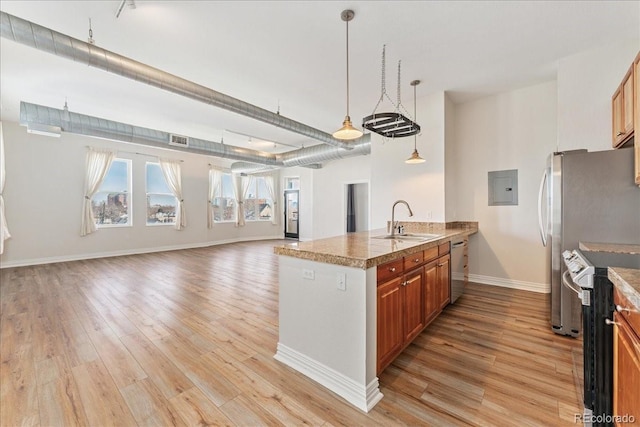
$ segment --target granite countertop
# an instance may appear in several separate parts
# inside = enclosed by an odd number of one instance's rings
[[[609,243],[587,242],[579,242],[579,249],[583,251],[600,252],[618,253],[629,254],[635,255],[640,254],[640,245],[636,244],[621,244]]]
[[[415,252],[426,249],[451,240],[456,237],[474,234],[478,231],[477,222],[433,223],[400,222],[400,226],[404,224],[406,233],[422,233],[436,234],[440,237],[427,241],[405,240],[400,236],[396,239],[377,239],[373,237],[387,234],[387,231],[383,229],[360,232],[306,242],[297,242],[274,247],[274,252],[279,255],[283,255],[320,262],[364,269],[367,269]]]
[[[612,282],[629,301],[634,305],[636,310],[640,311],[640,269],[636,269],[613,267],[608,267],[608,277]]]

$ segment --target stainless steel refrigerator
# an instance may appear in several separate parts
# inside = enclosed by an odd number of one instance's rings
[[[562,284],[562,275],[566,268],[562,258],[563,251],[577,249],[580,241],[628,244],[640,244],[640,189],[634,183],[633,147],[613,150],[594,152],[579,150],[551,154],[540,185],[538,212],[541,236],[545,246],[550,246],[551,260],[551,326],[553,331],[561,335],[578,336],[581,331],[581,302],[575,292]]]

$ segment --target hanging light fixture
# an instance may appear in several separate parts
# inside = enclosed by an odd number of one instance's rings
[[[346,80],[347,96],[346,95],[347,102],[347,112],[341,128],[332,134],[334,138],[342,140],[351,140],[356,139],[362,136],[363,132],[353,127],[349,113],[349,46],[348,23],[354,18],[355,14],[353,10],[344,10],[341,14],[341,19],[346,22],[346,74],[347,78]]]
[[[421,158],[417,150],[417,131],[414,135],[414,150],[410,157],[404,163],[411,164],[416,164],[423,163],[427,160]],[[414,89],[414,120],[416,120],[416,85],[420,84],[420,80],[415,80],[410,83]]]

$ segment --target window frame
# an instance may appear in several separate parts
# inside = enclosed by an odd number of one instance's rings
[[[238,202],[236,194],[236,184],[235,177],[232,173],[228,172],[221,172],[220,191],[220,196],[214,196],[213,200],[208,201],[213,206],[214,215],[214,223],[217,224],[231,223],[235,223],[237,219]],[[224,191],[224,177],[227,176],[230,178],[231,192],[232,196],[231,198],[234,204],[233,214],[232,214],[230,219],[226,220],[225,219],[217,220],[215,218],[216,213],[215,204],[213,203],[216,198],[225,199],[230,197],[223,197]]]
[[[163,196],[168,196],[173,197],[174,201],[174,220],[171,222],[161,222],[149,223],[149,207],[148,202],[146,202],[145,211],[145,225],[151,227],[175,226],[176,222],[176,217],[175,212],[178,208],[178,200],[172,192],[167,193],[163,193],[149,192],[148,179],[148,167],[151,165],[159,167],[162,175],[164,179],[164,175],[162,173],[161,167],[159,162],[155,162],[147,161],[145,164],[145,200],[148,201],[150,195]],[[168,188],[168,185],[165,178],[165,184]]]
[[[124,158],[114,158],[105,177],[109,174],[114,163],[118,162],[125,163],[127,168],[127,188],[125,192],[127,196],[127,223],[124,224],[120,223],[101,223],[95,222],[96,229],[107,229],[114,228],[133,227],[133,210],[132,179],[132,160]],[[116,193],[113,191],[102,190],[101,188],[91,197],[91,204],[93,209],[94,198],[100,194],[108,193]],[[97,220],[94,212],[94,220]]]
[[[251,198],[247,197],[244,201],[245,222],[262,222],[271,221],[273,216],[273,200],[269,197],[258,197],[258,180],[260,179],[264,181],[266,177],[262,176],[250,176],[249,190],[251,190],[253,184],[255,192],[255,197]],[[259,212],[256,211],[254,219],[248,219],[247,216],[247,201],[250,200],[263,200],[263,199],[268,201],[271,211],[271,215],[267,218],[259,218]],[[266,183],[262,184],[267,188],[266,187]]]

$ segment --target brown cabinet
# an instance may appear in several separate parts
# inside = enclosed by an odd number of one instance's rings
[[[442,310],[450,300],[449,242],[377,266],[377,372],[380,373]]]
[[[424,269],[425,273],[425,323],[428,324],[439,314],[440,310],[439,294],[438,289],[439,284],[438,277],[438,261],[437,259],[425,265]]]
[[[634,94],[635,90],[634,65],[632,64],[619,87],[617,88],[612,97],[612,143],[613,147],[620,147],[632,137],[634,133]]]
[[[448,305],[450,301],[450,255],[448,254],[443,256],[438,259],[437,270],[437,301],[441,310]]]
[[[379,372],[391,362],[402,349],[404,341],[403,334],[402,307],[401,285],[402,277],[398,277],[387,282],[378,285],[377,292],[377,371]]]
[[[632,416],[638,424],[632,425],[640,425],[640,313],[633,308],[620,292],[616,289],[614,293],[614,303],[620,308],[614,315],[616,326],[614,332],[614,359],[613,408],[613,415],[623,420]]]

